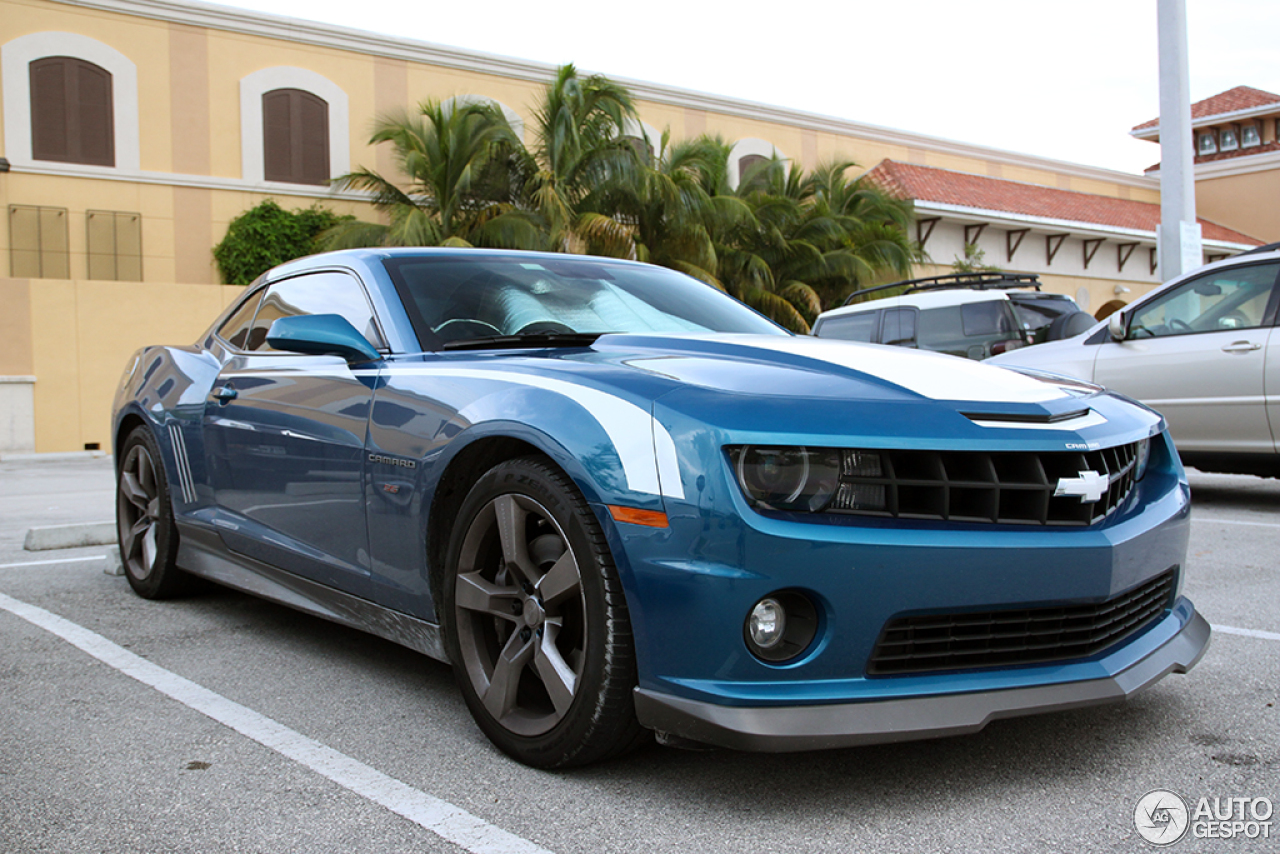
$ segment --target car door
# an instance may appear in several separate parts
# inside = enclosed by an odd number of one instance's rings
[[[1186,450],[1268,453],[1275,449],[1265,392],[1268,354],[1276,308],[1276,279],[1280,264],[1261,264],[1222,268],[1187,281],[1143,303],[1126,315],[1126,339],[1100,343],[1094,371],[1095,381],[1145,402],[1165,415],[1176,443]]]
[[[273,321],[289,315],[332,313],[344,316],[378,348],[383,340],[361,284],[353,275],[339,271],[324,271],[285,279],[267,286],[246,333],[233,333],[228,356],[206,402],[203,423],[207,469],[217,514],[216,524],[229,548],[314,580],[367,598],[371,584],[364,504],[364,448],[370,402],[378,371],[377,363],[351,364],[337,356],[298,354],[273,350],[265,340]]]

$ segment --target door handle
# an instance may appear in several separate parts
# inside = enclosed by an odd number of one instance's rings
[[[1262,348],[1262,344],[1246,341],[1237,341],[1225,346],[1221,348],[1224,353],[1244,353],[1258,350]]]
[[[213,397],[218,400],[221,404],[225,405],[238,397],[238,392],[232,386],[227,385],[217,389],[213,393]]]

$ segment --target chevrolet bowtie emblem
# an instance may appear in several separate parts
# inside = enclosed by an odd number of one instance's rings
[[[1109,480],[1107,476],[1093,471],[1082,471],[1077,478],[1059,478],[1054,494],[1055,497],[1079,497],[1082,504],[1089,504],[1099,502],[1109,487]]]

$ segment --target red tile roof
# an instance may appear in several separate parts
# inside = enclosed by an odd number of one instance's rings
[[[1239,86],[1191,105],[1191,112],[1193,121],[1223,114],[1275,104],[1280,109],[1280,95],[1244,86]],[[1156,118],[1134,127],[1133,132],[1158,127],[1160,119]]]
[[[918,202],[930,202],[1004,213],[1061,220],[1084,224],[1155,232],[1160,220],[1160,204],[1115,198],[1005,180],[935,168],[884,160],[868,173],[867,177],[892,195]],[[1253,245],[1260,245],[1262,241],[1201,218],[1203,239]]]

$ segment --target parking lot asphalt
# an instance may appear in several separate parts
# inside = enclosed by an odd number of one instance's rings
[[[1157,788],[1179,793],[1193,809],[1200,799],[1280,799],[1280,724],[1276,707],[1280,669],[1280,481],[1192,473],[1194,511],[1186,591],[1217,630],[1210,651],[1191,674],[1171,676],[1128,703],[993,723],[977,736],[798,755],[685,752],[653,746],[609,764],[557,775],[523,768],[496,752],[471,723],[447,667],[383,641],[224,589],[161,604],[135,598],[122,578],[104,574],[106,546],[34,552],[22,549],[29,526],[110,520],[114,509],[111,460],[101,459],[0,462],[0,852],[253,851],[257,852],[530,851],[578,852],[951,851],[1146,851],[1132,818],[1139,798]],[[1174,851],[1275,851],[1280,832],[1272,818],[1270,838],[1184,838]]]

